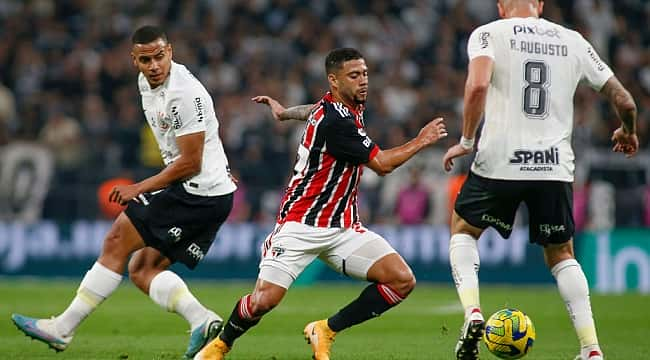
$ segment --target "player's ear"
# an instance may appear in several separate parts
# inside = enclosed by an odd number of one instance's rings
[[[542,0],[540,0],[538,4],[538,16],[542,16],[541,15],[543,12],[544,5],[544,1]]]
[[[133,51],[132,50],[131,55],[133,66],[137,68],[138,66],[137,67],[137,62],[136,57]]]
[[[506,18],[506,13],[505,9],[501,0],[500,0],[496,2],[498,3],[497,4],[498,12],[500,18]]]
[[[169,42],[166,46],[166,49],[169,55],[169,58],[172,59],[173,55],[173,49],[171,44]]]
[[[334,88],[338,88],[338,81],[335,74],[331,73],[329,73],[328,76],[328,80],[330,87]]]

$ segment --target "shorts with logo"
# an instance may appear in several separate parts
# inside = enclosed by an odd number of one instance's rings
[[[147,246],[152,247],[158,250],[173,262],[181,262],[189,268],[194,269],[200,260],[205,256],[215,238],[217,231],[227,218],[232,207],[233,201],[233,194],[207,197],[188,193],[179,182],[157,192],[143,194],[138,197],[139,203],[133,200],[129,202],[125,213],[138,231]]]
[[[318,258],[338,272],[354,278],[366,280],[367,271],[376,261],[389,254],[396,252],[386,240],[379,235],[358,224],[350,228],[334,228],[316,227],[296,222],[287,222],[282,224],[277,224],[273,231],[261,246],[261,257],[259,278],[281,286],[288,289],[293,282],[311,262]]]
[[[458,215],[471,225],[483,229],[491,226],[505,238],[510,237],[516,213],[520,203],[524,202],[528,208],[530,241],[541,245],[565,243],[573,237],[575,229],[572,211],[573,205],[572,183],[559,181],[515,180],[504,180],[484,178],[471,172],[462,187],[455,204],[455,210]]]

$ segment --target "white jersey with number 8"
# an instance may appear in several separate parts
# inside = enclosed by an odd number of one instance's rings
[[[494,68],[488,91],[485,110],[485,119],[472,171],[478,175],[488,178],[514,180],[552,180],[572,182],[574,171],[574,156],[571,146],[571,139],[573,127],[573,98],[578,83],[583,80],[596,90],[601,88],[613,74],[587,41],[578,33],[546,20],[531,17],[527,18],[513,18],[495,21],[477,28],[471,35],[468,44],[468,55],[470,60],[484,55],[494,60]]]

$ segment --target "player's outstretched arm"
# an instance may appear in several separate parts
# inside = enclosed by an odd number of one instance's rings
[[[273,116],[276,121],[296,120],[303,121],[307,120],[311,111],[314,106],[314,104],[299,105],[294,107],[286,108],[282,105],[276,100],[268,96],[258,96],[251,98],[254,102],[268,105],[270,108]]]
[[[374,158],[365,165],[381,176],[385,176],[404,163],[412,157],[418,152],[428,146],[447,136],[447,132],[443,118],[435,118],[422,128],[416,137],[404,144],[387,150],[380,150]]]
[[[612,138],[614,144],[613,151],[624,153],[627,157],[631,157],[638,151],[639,143],[636,132],[637,108],[633,98],[616,77],[612,76],[601,89],[601,93],[606,96],[615,109],[617,115],[621,121],[621,126],[614,131]]]

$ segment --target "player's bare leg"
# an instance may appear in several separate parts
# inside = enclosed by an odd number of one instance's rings
[[[167,270],[172,262],[158,250],[150,247],[146,247],[135,252],[132,256],[128,264],[129,275],[132,282],[155,302],[165,310],[179,314],[189,323],[191,331],[190,340],[185,354],[186,358],[191,358],[208,342],[217,336],[222,327],[223,321],[221,317],[204,307],[192,294],[183,280],[174,272]]]
[[[449,253],[452,274],[460,300],[465,312],[465,318],[455,350],[456,358],[460,360],[469,360],[478,359],[479,345],[484,329],[484,319],[480,309],[478,272],[480,263],[477,241],[483,230],[469,224],[454,211],[452,216],[450,248]]]
[[[580,265],[576,260],[574,254],[573,241],[571,240],[563,244],[555,244],[547,245],[544,249],[545,260],[553,275],[556,279],[560,294],[567,306],[568,311],[581,345],[581,353],[575,358],[578,360],[602,360],[603,356],[599,345],[589,297],[589,290],[587,280]]]
[[[72,339],[75,330],[82,321],[116,290],[120,283],[129,255],[136,250],[144,247],[144,242],[126,215],[122,212],[113,224],[104,241],[102,252],[98,259],[82,280],[75,297],[65,311],[58,316],[51,319],[39,319],[31,318],[17,314],[12,314],[12,319],[21,331],[33,338],[44,342],[57,351],[61,351],[66,348]]]
[[[220,335],[205,346],[194,358],[196,360],[220,360],[224,358],[226,353],[229,352],[235,340],[241,336],[251,328],[258,324],[263,315],[267,313],[280,303],[286,293],[287,289],[283,287],[265,280],[258,279],[254,291],[250,294],[245,295],[238,301],[233,310]]]

